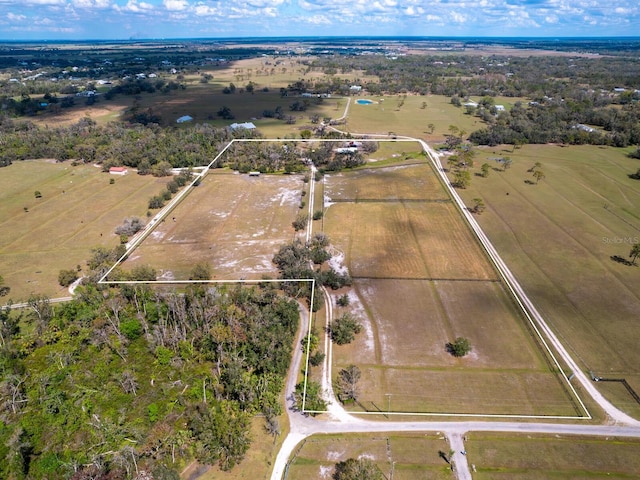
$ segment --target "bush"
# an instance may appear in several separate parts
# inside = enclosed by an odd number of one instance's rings
[[[128,339],[133,341],[141,336],[142,332],[142,327],[138,320],[134,319],[130,319],[120,323],[120,330],[123,335]]]
[[[304,229],[306,227],[308,220],[308,215],[306,214],[299,214],[296,219],[292,224],[296,232]]]
[[[319,351],[317,351],[312,355],[310,356],[309,361],[312,366],[318,366],[324,361],[325,355],[325,354]]]
[[[470,343],[467,338],[461,337],[457,337],[455,341],[447,343],[446,346],[447,351],[456,357],[462,357],[468,354],[472,349]]]
[[[123,220],[125,221],[114,230],[117,235],[124,235],[131,236],[135,234],[144,228],[145,224],[143,220],[137,217],[134,217]]]
[[[348,294],[344,294],[338,298],[336,302],[338,306],[345,307],[349,305],[350,301]]]
[[[68,287],[79,278],[76,270],[70,269],[68,270],[60,270],[58,277],[59,284],[63,287]]]
[[[331,324],[331,338],[333,342],[339,345],[342,345],[350,343],[355,339],[355,335],[361,332],[362,326],[351,314],[345,313]]]
[[[321,210],[316,210],[313,215],[313,220],[319,220],[323,218],[323,211]]]

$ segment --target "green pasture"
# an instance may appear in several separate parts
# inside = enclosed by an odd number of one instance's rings
[[[367,458],[374,462],[385,477],[403,480],[414,480],[427,478],[436,480],[456,478],[449,465],[439,455],[440,450],[448,454],[449,446],[443,436],[434,433],[422,434],[380,434],[315,435],[306,439],[299,447],[291,461],[287,476],[287,480],[303,480],[311,478],[332,478],[336,463],[352,458]]]
[[[167,180],[140,176],[133,173],[120,177],[110,175],[91,165],[73,166],[69,163],[59,163],[44,161],[20,161],[1,169],[0,176],[0,271],[11,291],[10,298],[15,301],[24,300],[33,292],[53,296],[67,296],[68,292],[57,284],[58,273],[61,269],[84,268],[92,248],[100,246],[113,247],[120,241],[113,231],[125,218],[133,216],[145,218],[148,198],[162,191]],[[43,194],[40,199],[35,198],[36,190]]]
[[[424,138],[434,141],[442,141],[445,135],[449,134],[449,127],[453,125],[469,133],[484,127],[484,123],[479,118],[464,114],[464,108],[451,105],[449,97],[434,95],[383,96],[382,97],[364,95],[352,98],[347,124],[344,130],[354,133],[377,134],[405,136]],[[360,105],[356,103],[356,98],[367,98],[377,103],[367,105]],[[434,131],[430,134],[429,124],[434,124]],[[511,98],[511,103],[517,100]],[[422,108],[425,102],[427,107]]]
[[[492,479],[526,480],[561,479],[581,480],[585,479],[627,479],[636,478],[640,468],[640,443],[638,439],[614,437],[598,437],[559,435],[525,435],[498,433],[473,432],[468,434],[465,446],[469,464],[476,466],[472,477],[479,480]]]
[[[626,261],[633,243],[640,241],[640,182],[627,176],[638,169],[638,161],[627,157],[625,150],[604,147],[547,145],[525,147],[515,150],[510,147],[481,148],[473,170],[476,174],[481,164],[487,161],[493,167],[486,179],[474,175],[470,188],[460,192],[467,202],[476,197],[482,197],[488,209],[477,219],[537,307],[584,370],[606,378],[626,379],[634,390],[640,393],[640,352],[637,347],[640,330],[638,315],[640,311],[640,268],[612,260],[615,255]],[[629,413],[640,416],[640,408],[621,384],[598,383],[603,392]],[[538,161],[546,177],[536,185],[529,169]],[[507,156],[513,159],[513,165],[506,171],[493,159]]]

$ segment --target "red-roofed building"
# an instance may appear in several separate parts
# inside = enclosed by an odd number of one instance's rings
[[[109,169],[109,173],[115,175],[125,175],[128,173],[128,169],[125,167],[112,167]]]

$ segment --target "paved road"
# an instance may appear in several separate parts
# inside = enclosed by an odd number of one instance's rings
[[[466,457],[461,452],[465,451],[463,436],[466,432],[477,431],[574,435],[640,437],[640,423],[615,407],[599,393],[590,380],[582,371],[544,320],[468,210],[455,190],[451,187],[437,155],[425,141],[402,136],[403,140],[417,141],[422,145],[448,189],[499,271],[508,287],[530,317],[534,328],[539,328],[550,343],[574,373],[577,380],[609,417],[609,424],[602,425],[546,423],[461,421],[441,422],[408,422],[363,420],[347,413],[336,400],[331,387],[331,344],[327,337],[325,345],[327,354],[323,367],[322,383],[326,398],[329,402],[328,413],[319,418],[311,418],[289,408],[290,430],[278,454],[272,471],[271,480],[281,480],[286,469],[288,460],[298,444],[309,435],[328,433],[419,432],[444,432],[453,451],[456,476],[459,480],[468,480],[472,478]],[[327,294],[327,325],[331,323],[332,307],[331,302]],[[297,375],[301,355],[297,355],[298,363],[293,362],[290,372]],[[290,378],[287,383],[287,399],[295,384]],[[308,330],[308,315],[304,315],[302,331]],[[590,416],[584,407],[586,421]],[[376,135],[383,138],[387,135]]]

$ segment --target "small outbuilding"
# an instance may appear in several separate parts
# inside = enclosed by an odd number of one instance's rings
[[[178,118],[176,122],[179,123],[183,123],[193,121],[193,117],[192,117],[188,115],[181,116],[183,117]]]
[[[232,130],[235,130],[239,128],[243,128],[249,130],[256,129],[256,125],[251,122],[245,122],[243,123],[234,123],[229,126]]]
[[[127,174],[128,172],[128,167],[116,166],[114,167],[110,167],[109,172],[110,174],[115,175],[120,175],[122,176]]]

